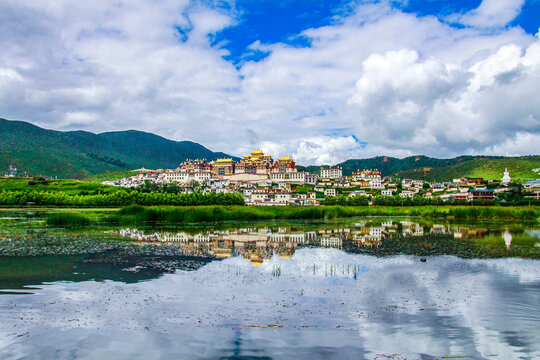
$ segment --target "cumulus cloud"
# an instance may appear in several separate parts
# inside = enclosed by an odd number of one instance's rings
[[[536,42],[524,49],[514,45],[503,46],[493,54],[468,66],[446,63],[439,59],[430,58],[424,61],[419,60],[418,54],[412,50],[391,51],[381,55],[372,55],[362,63],[364,72],[356,84],[356,92],[349,100],[349,104],[359,109],[361,126],[372,137],[379,137],[378,143],[386,143],[387,147],[420,149],[432,147],[436,149],[432,152],[442,155],[455,152],[479,153],[487,149],[502,149],[499,145],[510,139],[515,139],[518,134],[538,134],[540,130],[540,106],[531,94],[540,92],[540,43]],[[533,153],[532,148],[525,153]]]
[[[172,139],[197,141],[212,149],[240,155],[260,146],[274,156],[294,155],[301,164],[337,163],[346,159],[380,155],[406,156],[419,153],[447,157],[463,153],[536,153],[517,141],[532,145],[539,132],[540,108],[534,97],[540,90],[539,39],[523,32],[520,28],[506,27],[487,32],[482,27],[500,24],[511,20],[493,20],[487,15],[500,3],[486,0],[473,12],[459,16],[464,21],[480,14],[487,20],[467,20],[470,27],[456,28],[431,16],[421,17],[394,9],[386,2],[360,4],[352,14],[337,18],[331,25],[306,30],[299,35],[309,39],[310,47],[255,43],[249,48],[270,53],[263,61],[247,61],[238,68],[223,58],[229,53],[220,45],[212,45],[213,34],[242,21],[241,15],[182,0],[155,2],[146,0],[74,2],[63,0],[43,2],[6,0],[0,3],[0,47],[0,117],[30,121],[49,128],[103,131],[133,128],[157,133]],[[509,1],[515,9],[518,13],[523,1]]]
[[[316,137],[294,139],[285,143],[264,142],[262,146],[263,151],[278,156],[288,155],[292,154],[293,158],[300,164],[325,165],[338,163],[341,159],[354,157],[358,150],[364,147],[365,143],[360,143],[352,136],[345,136],[341,137],[335,136],[320,136]]]

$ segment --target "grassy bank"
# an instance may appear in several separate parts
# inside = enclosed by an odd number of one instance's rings
[[[76,180],[39,180],[12,178],[0,179],[0,190],[12,192],[31,192],[29,191],[39,192],[60,193],[71,196],[85,194],[101,193],[105,194],[118,191],[119,187],[104,185],[94,182],[88,182]]]
[[[262,207],[228,206],[173,207],[161,206],[155,207],[129,206],[121,209],[115,214],[107,217],[107,221],[118,222],[135,222],[144,221],[182,223],[226,221],[280,219],[331,219],[364,216],[412,216],[457,219],[521,220],[534,221],[538,220],[540,216],[540,208],[534,207],[484,207],[434,206],[412,207],[356,207],[334,206],[304,207]]]

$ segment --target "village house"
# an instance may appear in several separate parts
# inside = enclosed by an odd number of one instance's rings
[[[540,189],[536,189],[531,191],[526,195],[525,194],[525,198],[532,199],[540,199]]]
[[[450,195],[450,198],[456,201],[468,201],[469,199],[469,193],[467,192],[457,192],[459,193],[454,193]]]
[[[408,188],[412,187],[413,180],[409,179],[403,179],[402,182],[402,187],[404,188]]]
[[[332,188],[329,188],[324,190],[324,195],[326,196],[330,196],[335,197],[337,194],[336,189]]]
[[[527,182],[523,185],[524,190],[530,190],[528,191],[535,189],[540,189],[540,179],[535,179],[537,180],[531,180]]]
[[[484,201],[493,201],[494,199],[494,191],[490,189],[477,189],[473,190],[470,190],[469,193],[470,195],[469,200],[473,201],[477,200]]]
[[[403,191],[398,195],[402,198],[413,198],[415,194],[415,192],[407,190]]]
[[[375,178],[370,180],[369,181],[369,185],[371,189],[383,189],[385,188],[380,178]]]
[[[305,172],[270,172],[270,179],[272,182],[281,183],[304,184],[306,183],[311,184],[316,184],[317,180],[317,175],[310,174]]]
[[[368,196],[368,195],[365,190],[355,190],[357,191],[353,191],[349,193],[349,197],[362,196]]]

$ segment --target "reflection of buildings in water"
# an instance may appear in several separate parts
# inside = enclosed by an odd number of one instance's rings
[[[352,239],[354,243],[358,246],[378,246],[381,242],[385,233],[385,227],[372,227],[370,228],[366,228],[370,231],[365,231],[355,232]]]
[[[233,231],[217,231],[192,235],[184,232],[174,233],[167,232],[146,234],[136,229],[124,229],[117,231],[120,235],[140,242],[162,244],[173,244],[180,249],[184,255],[195,256],[213,256],[217,258],[222,258],[240,255],[249,260],[255,265],[260,265],[264,259],[268,259],[277,254],[286,259],[290,257],[299,245],[314,243],[317,239],[316,231],[302,232],[291,232],[286,228],[280,228],[276,233],[272,233],[270,229],[250,229],[246,228]]]
[[[421,224],[408,221],[401,221],[402,229],[402,234],[405,236],[423,236],[424,234],[424,229],[422,225]]]
[[[344,240],[349,240],[353,237],[353,233],[357,230],[352,230],[352,232],[350,228],[338,228],[334,229],[324,229],[318,230],[319,246],[324,247],[330,247],[340,249],[342,249]]]
[[[141,242],[160,244],[175,244],[183,254],[191,256],[210,256],[218,258],[223,258],[240,255],[249,260],[255,265],[261,264],[264,259],[268,259],[277,254],[286,259],[293,255],[299,245],[317,244],[322,247],[330,247],[342,249],[344,241],[349,241],[358,247],[379,246],[385,238],[393,238],[396,234],[401,232],[402,236],[421,236],[427,233],[433,235],[450,235],[457,239],[481,238],[487,235],[494,235],[494,231],[470,226],[432,225],[424,231],[424,225],[409,221],[401,221],[397,223],[386,221],[379,224],[357,223],[351,228],[346,227],[303,232],[295,230],[289,227],[281,227],[277,229],[265,228],[243,228],[234,230],[210,231],[193,235],[186,232],[155,232],[148,234],[136,229],[124,229],[116,231],[124,237]],[[504,233],[495,232],[504,239],[506,246],[510,247],[512,240],[512,234],[507,229]]]
[[[320,240],[320,246],[323,247],[329,247],[341,249],[343,241],[342,238],[338,237],[322,237]]]
[[[483,238],[488,232],[488,230],[479,228],[460,226],[454,226],[448,228],[448,232],[453,235],[454,238],[458,239],[462,239]]]
[[[431,235],[432,234],[445,234],[446,232],[446,226],[444,225],[433,224],[430,230]]]

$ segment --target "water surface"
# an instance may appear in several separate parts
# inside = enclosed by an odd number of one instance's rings
[[[103,225],[92,228],[51,228],[44,225],[40,214],[11,213],[2,215],[0,236],[0,358],[5,359],[285,359],[293,357],[301,359],[431,359],[452,356],[475,359],[532,359],[540,357],[540,295],[539,228],[536,224],[486,223],[460,223],[398,218],[369,218],[327,222],[284,222],[211,224],[188,227],[173,227],[160,224],[140,224],[128,228]]]

